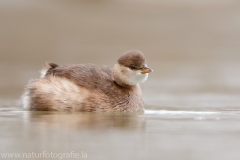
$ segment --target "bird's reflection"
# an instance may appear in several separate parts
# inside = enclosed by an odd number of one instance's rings
[[[114,128],[121,129],[128,129],[126,130],[135,129],[143,129],[145,125],[145,124],[139,113],[92,113],[84,112],[78,113],[56,112],[42,112],[36,111],[34,112],[28,112],[27,120],[24,122],[26,122],[30,125],[37,124],[44,124],[44,126],[54,128],[65,127],[78,129],[76,128],[83,129],[110,129]]]

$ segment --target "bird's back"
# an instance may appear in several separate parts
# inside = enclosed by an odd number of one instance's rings
[[[45,77],[54,76],[63,77],[68,79],[80,86],[91,90],[92,89],[96,89],[103,90],[110,89],[107,87],[114,86],[115,86],[112,75],[112,69],[106,66],[99,66],[92,64],[74,64],[72,65],[60,66],[53,68],[48,69],[46,73]]]

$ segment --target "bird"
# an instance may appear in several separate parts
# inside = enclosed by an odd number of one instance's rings
[[[111,68],[107,66],[100,66],[93,64],[81,64],[59,65],[55,63],[47,62],[45,66],[41,71],[41,77],[37,79],[31,79],[26,86],[22,98],[24,110],[35,111],[56,111],[79,112],[140,112],[144,110],[144,104],[139,83],[141,83],[147,80],[148,76],[153,70],[147,66],[146,58],[142,52],[138,50],[130,50],[123,53],[118,59],[115,65]]]

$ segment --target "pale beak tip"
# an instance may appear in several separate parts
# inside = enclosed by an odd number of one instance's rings
[[[150,68],[145,68],[140,71],[142,74],[150,73],[154,71]]]

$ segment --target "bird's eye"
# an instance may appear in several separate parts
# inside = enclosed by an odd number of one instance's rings
[[[137,70],[137,69],[134,65],[130,65],[129,68],[133,70]]]

